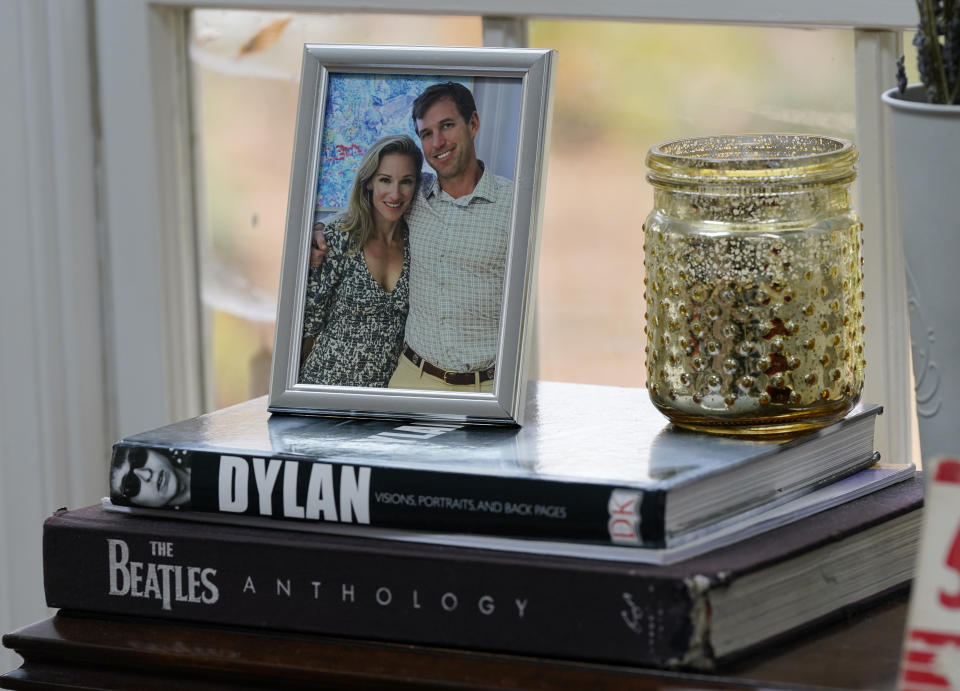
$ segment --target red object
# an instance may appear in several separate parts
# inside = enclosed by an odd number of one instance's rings
[[[960,484],[960,460],[956,459],[945,459],[939,464],[936,475],[934,479],[938,482],[956,483]]]

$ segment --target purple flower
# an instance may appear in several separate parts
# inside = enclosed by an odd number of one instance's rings
[[[919,73],[930,103],[949,104],[960,104],[960,7],[957,0],[916,0],[920,21],[913,43],[917,50],[917,63]],[[902,93],[905,86],[905,75],[902,56],[897,64],[897,83]]]

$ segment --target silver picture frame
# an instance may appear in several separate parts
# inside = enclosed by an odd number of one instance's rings
[[[553,50],[305,44],[304,49],[276,325],[268,409],[277,413],[406,418],[425,420],[512,424],[522,424],[527,376],[526,362],[532,347],[534,297],[556,58]],[[321,206],[321,188],[331,177],[320,170],[331,157],[329,146],[323,143],[325,119],[333,121],[340,104],[331,102],[332,83],[350,85],[355,78],[360,85],[380,79],[425,79],[466,81],[482,92],[505,94],[484,100],[476,98],[480,124],[475,140],[478,160],[491,155],[501,169],[508,168],[513,187],[492,392],[320,385],[300,382],[301,347],[313,225]],[[364,94],[350,94],[350,101],[366,98]],[[408,107],[405,116],[412,132],[412,118]],[[347,157],[338,149],[337,162]],[[370,105],[383,106],[381,98]]]

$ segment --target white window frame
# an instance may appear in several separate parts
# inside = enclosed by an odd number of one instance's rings
[[[133,432],[198,413],[202,406],[202,345],[192,184],[185,18],[190,3],[176,0],[95,0],[95,25],[103,163],[102,192],[107,248],[107,293],[113,410],[119,433]],[[885,404],[878,446],[890,460],[911,459],[913,418],[906,299],[901,242],[892,204],[891,157],[880,93],[894,84],[893,64],[900,51],[901,32],[915,23],[913,3],[908,0],[808,0],[802,3],[779,0],[685,0],[615,0],[586,4],[579,0],[487,0],[484,43],[514,45],[525,42],[525,20],[539,18],[759,25],[786,27],[851,28],[855,34],[856,140],[862,156],[857,205],[864,222],[867,307],[867,371],[864,398]],[[357,7],[349,0],[205,0],[203,7],[250,9],[353,12]],[[465,0],[365,0],[363,11],[476,15],[478,6]]]

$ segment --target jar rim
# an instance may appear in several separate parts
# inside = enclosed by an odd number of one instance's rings
[[[818,184],[852,181],[856,176],[858,153],[852,142],[842,138],[823,135],[779,133],[715,135],[671,139],[652,146],[648,153],[646,162],[650,171],[647,177],[651,183],[694,184],[768,182]]]

